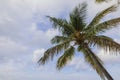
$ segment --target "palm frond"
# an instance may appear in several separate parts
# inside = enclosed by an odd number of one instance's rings
[[[70,44],[70,40],[66,41],[51,48],[50,48],[44,52],[44,56],[39,59],[38,63],[43,64],[45,64],[49,59],[50,57],[52,61],[52,58],[53,60],[54,55],[58,55],[58,53],[59,53],[63,50],[67,49],[68,48]]]
[[[107,51],[109,51],[115,54],[116,53],[120,52],[120,44],[119,44],[112,39],[112,38],[105,36],[101,36],[103,35],[99,36],[93,36],[89,39],[89,43],[92,44],[96,45],[101,48],[103,48]]]
[[[100,3],[105,2],[108,0],[95,0],[96,3]]]
[[[57,62],[57,66],[56,66],[58,70],[59,70],[64,67],[67,63],[67,62],[71,60],[74,55],[75,51],[75,48],[72,46],[66,50],[65,51],[63,55],[59,58]]]
[[[95,26],[96,27],[92,30],[91,28],[91,32],[96,32],[95,33],[95,34],[101,32],[105,32],[103,31],[108,30],[115,27],[119,24],[120,24],[120,17],[118,18],[112,19],[101,23]],[[93,31],[93,30],[94,30],[95,31]]]
[[[93,27],[100,22],[101,19],[108,14],[116,11],[116,7],[117,9],[116,5],[113,5],[111,6],[97,14],[90,23],[87,27],[87,29],[91,29],[89,28]]]
[[[101,60],[98,56],[94,54],[87,44],[84,44],[84,45],[80,47],[79,45],[79,49],[82,53],[83,51],[84,57],[85,55],[85,59],[92,67],[92,68],[96,70],[96,71],[100,76],[103,80],[105,80],[105,77],[109,79],[107,80],[113,80],[111,76],[110,75],[103,66],[103,64]]]
[[[73,40],[71,38],[63,36],[56,36],[52,38],[51,41],[52,44],[58,44],[63,42],[67,40],[71,40],[69,39]]]
[[[83,31],[81,30],[85,27],[86,23],[85,25],[86,13],[86,8],[87,4],[85,3],[82,4],[76,7],[73,11],[73,12],[70,13],[70,24],[74,27],[76,31]]]
[[[75,32],[74,26],[73,28],[65,19],[59,19],[58,17],[58,19],[54,17],[47,16],[50,20],[51,21],[53,22],[53,28],[57,29],[61,32],[63,33],[61,34],[68,35]]]

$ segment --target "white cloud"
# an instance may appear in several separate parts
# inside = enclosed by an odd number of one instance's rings
[[[24,69],[26,66],[25,60],[24,62],[21,58],[21,60],[19,59],[15,59],[17,60],[5,58],[4,62],[2,61],[0,61],[0,79],[3,80],[9,79],[10,80],[17,80],[15,79],[19,76],[18,75],[22,77],[21,75],[23,74],[24,76],[24,72],[25,70]],[[28,66],[27,65],[27,67],[28,67]]]
[[[27,48],[27,47],[18,43],[16,43],[16,42],[11,40],[10,38],[6,37],[0,37],[0,57],[1,55],[4,56],[10,56],[8,57],[13,56],[15,56],[23,53],[26,52]]]
[[[30,37],[31,39],[27,41],[27,45],[35,46],[45,48],[49,46],[50,46],[50,42],[51,38],[55,37],[54,36],[59,34],[58,30],[52,29],[51,28],[45,31],[41,30],[38,30],[36,25],[34,23],[33,25],[29,30],[29,34],[31,35],[28,35],[32,37]]]

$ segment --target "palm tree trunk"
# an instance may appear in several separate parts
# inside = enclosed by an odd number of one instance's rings
[[[93,56],[96,61],[96,64],[97,62],[100,67],[102,71],[108,80],[114,80],[112,77],[107,71],[104,67],[96,58],[96,57],[90,49],[88,50],[90,51],[92,56]]]
[[[96,60],[96,61],[100,67],[102,71],[108,80],[113,80],[112,76],[108,73],[108,72],[100,62]]]
[[[106,69],[100,64],[99,65],[104,73],[104,74],[108,80],[113,80],[112,76],[108,73]]]
[[[96,64],[100,67],[102,71],[108,80],[114,80],[112,77],[107,71],[104,67],[98,60],[92,51],[89,47],[87,43],[85,43],[85,47],[87,48],[91,55],[95,60]]]

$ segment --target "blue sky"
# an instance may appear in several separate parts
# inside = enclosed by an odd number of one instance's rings
[[[68,15],[71,10],[77,5],[82,2],[84,1],[82,0],[0,0],[0,80],[62,80],[84,80],[100,80],[100,78],[92,68],[88,65],[87,64],[82,57],[76,57],[64,68],[60,71],[60,72],[55,69],[55,63],[56,59],[55,58],[53,62],[51,62],[44,66],[38,66],[37,61],[43,54],[46,49],[52,46],[50,43],[50,39],[60,33],[56,30],[52,29],[52,26],[48,19],[44,16],[48,15],[61,18],[68,18]],[[120,68],[119,70],[120,64],[120,55],[117,56],[113,55],[108,55],[108,53],[104,54],[106,53],[101,49],[97,51],[99,57],[104,61],[106,69],[108,70],[115,80],[120,80]],[[108,3],[99,4],[95,5],[94,0],[83,0],[90,4],[88,6],[88,11],[87,22],[91,22],[90,21],[96,14],[98,12],[106,8],[111,5],[116,3],[116,0],[113,0]],[[120,44],[120,28],[118,25],[118,28],[110,30],[104,34],[111,37]],[[118,17],[120,16],[120,8],[118,8],[118,11],[112,14],[106,16],[103,20],[105,20],[113,18]]]

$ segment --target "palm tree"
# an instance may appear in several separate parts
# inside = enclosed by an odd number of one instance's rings
[[[65,66],[68,62],[69,61],[73,58],[75,54],[83,54],[86,62],[90,64],[95,71],[96,69],[96,71],[101,78],[101,79],[105,80],[106,78],[109,80],[114,80],[104,67],[103,64],[103,63],[99,57],[95,54],[91,48],[94,47],[102,48],[107,51],[112,51],[114,54],[114,52],[118,53],[120,50],[120,45],[111,38],[100,34],[101,33],[106,31],[109,29],[116,27],[120,21],[120,17],[118,18],[116,18],[102,22],[100,22],[102,18],[108,14],[113,12],[116,11],[116,5],[113,5],[102,11],[95,16],[92,21],[88,24],[85,22],[86,16],[86,9],[87,5],[86,3],[82,3],[73,10],[69,15],[69,21],[68,21],[65,19],[61,19],[53,17],[48,16],[48,17],[53,24],[53,28],[56,29],[58,29],[61,34],[62,35],[55,36],[50,42],[56,46],[54,46],[45,51],[43,57],[40,58],[38,62],[38,63],[43,65],[51,59],[52,60],[54,56],[60,54],[58,53],[62,53],[57,62],[56,67],[59,70]],[[75,48],[77,48],[78,53],[75,53]],[[71,42],[74,43],[72,46]]]

